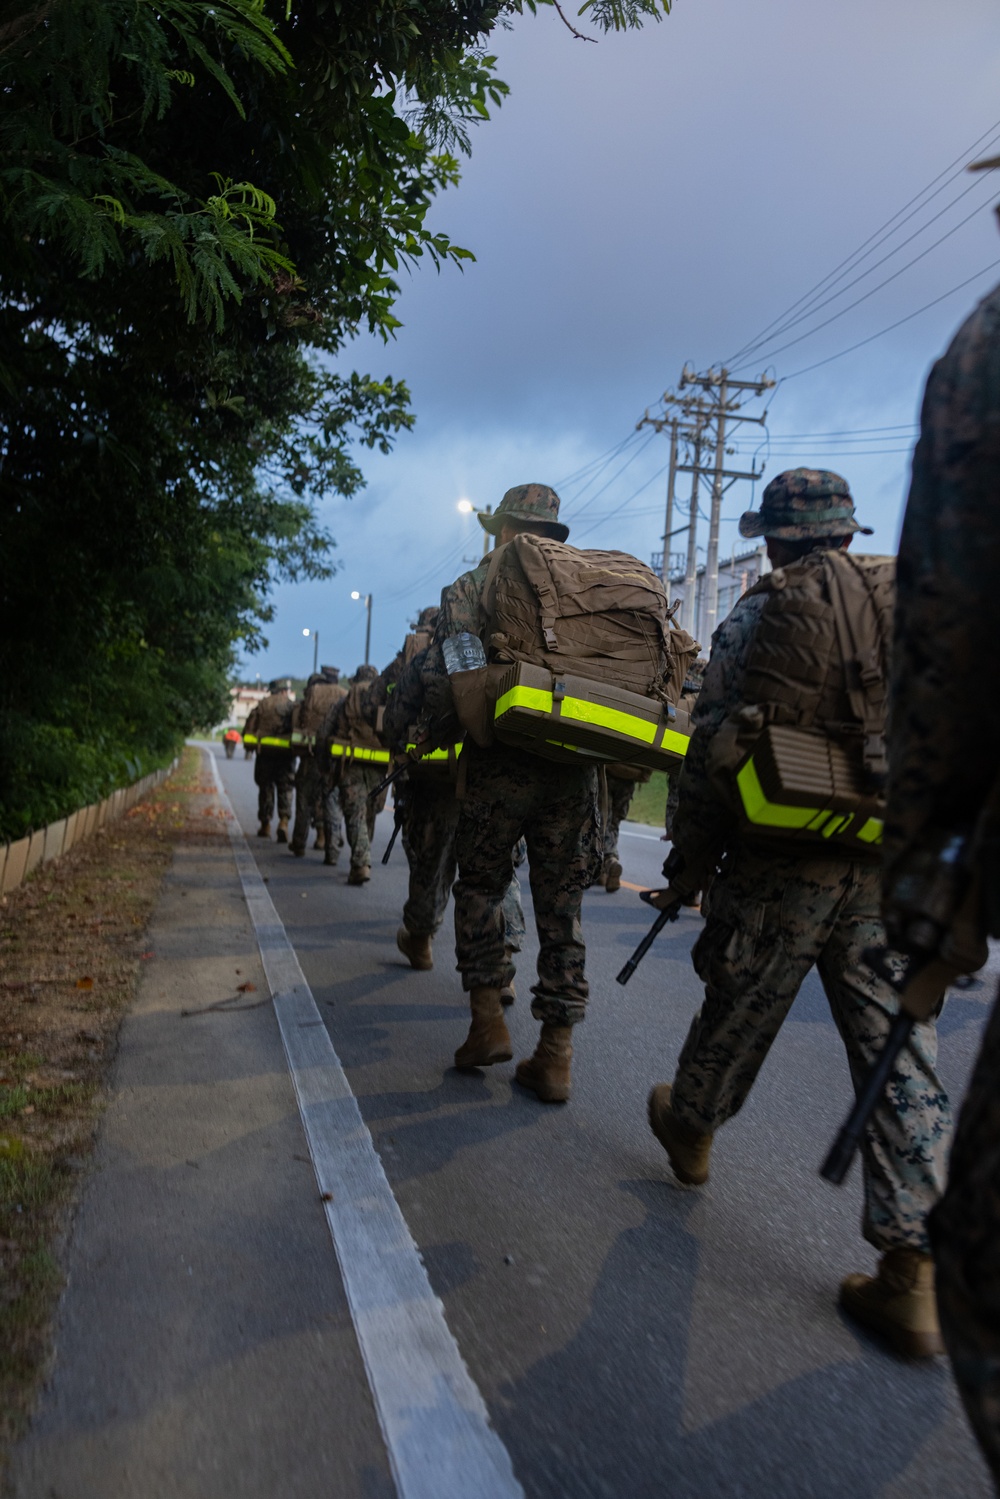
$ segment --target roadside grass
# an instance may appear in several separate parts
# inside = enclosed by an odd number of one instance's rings
[[[11,1444],[23,1430],[50,1355],[52,1317],[63,1282],[58,1255],[105,1100],[104,1083],[116,1049],[118,1025],[134,997],[140,972],[146,959],[144,934],[176,840],[209,829],[194,798],[206,792],[200,752],[188,747],[174,776],[127,816],[37,872],[24,885],[0,901],[0,1478]]]
[[[630,820],[658,827],[662,833],[664,827],[666,802],[668,791],[667,776],[665,772],[655,770],[649,782],[637,785],[628,814]]]

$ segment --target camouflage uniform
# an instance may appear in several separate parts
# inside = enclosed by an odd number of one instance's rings
[[[806,974],[815,963],[847,1052],[853,1080],[858,1086],[886,1036],[898,1003],[894,990],[865,966],[864,947],[886,944],[879,912],[879,868],[842,855],[755,840],[738,831],[735,818],[709,778],[708,753],[713,736],[741,702],[745,667],[765,599],[754,594],[741,599],[714,635],[711,656],[692,720],[694,729],[684,766],[672,840],[693,873],[725,850],[723,871],[714,882],[706,926],[693,951],[695,969],[706,984],[705,998],[681,1052],[670,1105],[683,1128],[710,1135],[739,1110]],[[949,1103],[935,1072],[936,1030],[932,1023],[917,1026],[893,1073],[886,1096],[871,1120],[863,1147],[865,1190],[863,1235],[882,1251],[904,1247],[927,1253],[926,1214],[941,1193],[950,1131]]]
[[[566,1026],[583,1020],[588,995],[581,924],[582,895],[599,873],[602,850],[595,769],[558,764],[501,744],[483,750],[467,739],[462,756],[465,788],[460,807],[456,844],[459,878],[454,888],[457,965],[466,990],[505,987],[515,973],[506,953],[503,901],[514,874],[514,849],[523,836],[527,842],[530,883],[539,938],[538,981],[533,987],[532,1014],[541,1021]],[[444,592],[436,641],[467,631],[478,636],[483,628],[481,596],[489,564],[488,558]]]
[[[604,861],[605,869],[611,860],[619,860],[619,838],[621,822],[627,819],[629,810],[638,782],[649,779],[649,774],[628,778],[616,775],[609,769],[607,773],[608,801],[608,815],[604,838]]]
[[[371,870],[371,846],[377,813],[384,808],[387,792],[377,801],[370,800],[371,793],[385,776],[388,764],[346,757],[338,761],[333,777],[343,814],[347,840],[351,850],[351,875]],[[363,748],[380,747],[380,741],[374,726],[378,704],[372,688],[378,674],[374,667],[358,667],[350,692],[327,714],[321,737],[325,743],[331,738],[349,741]]]
[[[890,747],[890,779],[886,834],[886,910],[892,916],[895,883],[928,837],[972,827],[997,777],[1000,736],[1000,686],[996,647],[1000,634],[1000,526],[995,493],[1000,464],[1000,286],[977,307],[929,376],[900,547]],[[958,1122],[946,1195],[930,1218],[942,1330],[965,1406],[998,1486],[1000,1482],[1000,1004],[995,1004]],[[984,871],[991,930],[996,931],[998,880],[995,863]]]
[[[385,776],[385,767],[351,763],[341,768],[338,790],[347,838],[351,851],[351,869],[371,868],[371,841],[373,837],[377,812],[376,804],[370,798],[370,794]]]
[[[324,743],[307,742],[302,749],[295,779],[295,817],[290,845],[293,850],[305,851],[310,827],[323,827],[325,845],[331,852],[327,862],[334,862],[343,841],[343,818],[336,790],[324,773],[327,756]],[[302,702],[296,705],[292,721],[293,730],[301,730],[315,742],[319,735],[328,709],[324,710],[323,699],[341,698],[347,691],[339,686],[335,669],[325,667],[309,678]]]
[[[258,788],[258,820],[263,827],[272,817],[276,795],[279,820],[289,820],[292,814],[292,794],[294,783],[296,759],[294,752],[281,748],[259,744],[254,763],[254,781]],[[292,702],[285,691],[272,691],[255,710],[257,717],[256,731],[260,733],[260,723],[266,723],[276,706],[285,710],[280,737],[287,737],[290,731]]]

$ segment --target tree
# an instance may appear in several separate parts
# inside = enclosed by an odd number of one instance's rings
[[[399,267],[426,259],[439,266],[472,258],[427,222],[435,196],[459,176],[455,149],[468,149],[470,123],[487,117],[506,91],[484,46],[493,28],[522,9],[522,0],[306,0],[265,6],[262,0],[10,0],[0,7],[0,189],[6,225],[0,245],[0,381],[5,407],[0,439],[0,546],[4,560],[0,622],[0,833],[18,834],[130,772],[144,754],[167,755],[180,734],[217,716],[236,641],[253,645],[268,617],[267,588],[273,577],[329,576],[331,540],[315,523],[317,496],[355,493],[363,481],[353,452],[357,444],[387,448],[413,420],[404,383],[342,372],[335,361],[360,327],[391,336]],[[659,14],[655,0],[594,0],[582,9],[606,30]]]

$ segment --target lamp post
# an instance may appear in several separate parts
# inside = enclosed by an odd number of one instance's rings
[[[312,636],[314,643],[313,675],[317,673],[319,633],[317,629],[312,631],[305,627],[302,632],[303,636],[307,638]]]
[[[369,593],[364,595],[364,599],[367,615],[364,665],[369,665],[372,609],[372,595]],[[352,591],[351,598],[356,601],[360,600],[363,597],[359,591]]]
[[[457,510],[464,515],[471,514],[490,516],[493,512],[491,506],[481,507],[476,507],[466,498],[462,498],[457,503]],[[488,555],[491,543],[496,541],[484,527],[483,534],[483,558]]]

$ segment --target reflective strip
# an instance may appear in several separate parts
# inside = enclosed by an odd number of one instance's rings
[[[384,764],[389,764],[391,758],[389,750],[372,749],[339,744],[330,744],[330,755],[343,757],[354,760]]]
[[[773,803],[765,797],[752,756],[739,771],[736,777],[745,813],[750,822],[762,826],[821,832],[824,837],[833,837],[848,830],[855,814],[834,813],[827,809],[803,808]],[[876,844],[882,841],[883,821],[872,816],[852,836],[867,844]]]
[[[567,696],[562,699],[559,717],[608,729],[650,745],[655,742],[658,725],[640,717],[615,709]]]
[[[257,736],[252,734],[244,734],[244,744],[256,745],[258,743]]]
[[[690,737],[668,727],[664,731],[660,746],[663,749],[681,756],[686,755]]]
[[[551,692],[524,686],[515,686],[497,700],[494,718],[499,718],[511,708],[520,706],[543,712],[551,712],[553,704],[553,696]]]
[[[456,757],[462,752],[462,741],[449,747],[441,748],[419,755],[416,759],[416,763],[431,761],[448,761],[452,750]],[[415,744],[407,744],[405,748],[407,754],[412,756],[418,748]]]
[[[559,718],[605,728],[651,746],[655,744],[658,725],[647,720],[620,710],[566,695],[561,701]],[[553,712],[554,698],[551,692],[524,686],[515,686],[497,700],[495,714],[496,720],[513,707],[523,707],[546,713]],[[678,754],[686,753],[688,737],[669,728],[665,728],[659,746]]]
[[[761,786],[752,758],[750,758],[738,773],[736,777],[746,815],[751,822],[761,825],[799,829],[806,829],[820,814],[818,809],[800,808],[775,804],[768,801]]]
[[[274,747],[287,749],[291,747],[288,739],[272,737],[264,737],[259,740],[259,744],[263,747]]]
[[[293,731],[291,735],[291,743],[294,745],[300,744],[305,745],[312,745],[315,741],[315,735],[307,733],[303,731]]]

